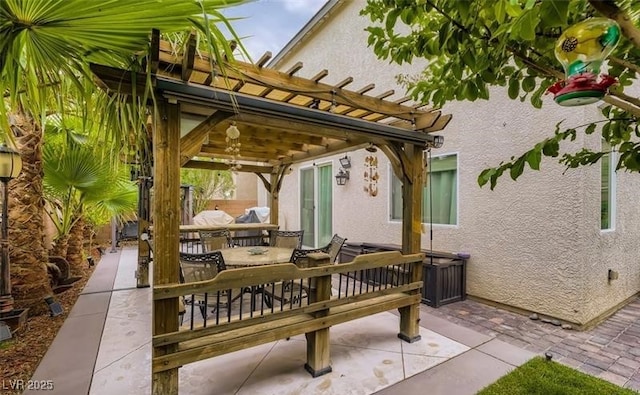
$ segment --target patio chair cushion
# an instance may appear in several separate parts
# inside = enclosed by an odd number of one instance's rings
[[[304,231],[303,230],[297,231],[289,231],[271,230],[270,233],[270,245],[275,247],[292,248],[301,248],[302,244],[302,240]]]
[[[202,244],[203,252],[209,252],[225,248],[229,248],[233,247],[233,241],[229,229],[221,229],[223,230],[207,231],[199,230],[199,236]]]

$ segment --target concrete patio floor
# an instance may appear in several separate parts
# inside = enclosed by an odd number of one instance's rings
[[[430,394],[473,394],[537,354],[434,316],[425,307],[421,314],[421,341],[411,344],[400,341],[397,336],[399,318],[392,311],[331,327],[331,357],[333,372],[314,379],[304,369],[306,343],[303,335],[187,365],[180,369],[180,394],[187,394],[411,394],[423,394],[427,387]],[[135,289],[136,248],[127,247],[104,256],[34,375],[33,380],[53,380],[55,388],[52,394],[149,394],[151,378],[151,288]]]

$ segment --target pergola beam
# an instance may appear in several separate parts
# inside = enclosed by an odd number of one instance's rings
[[[208,170],[221,171],[229,170],[229,165],[225,163],[221,162],[191,160],[181,167],[185,168],[202,169]],[[242,172],[261,173],[271,173],[275,169],[271,166],[260,166],[254,165],[242,164],[242,167],[236,171]]]
[[[210,130],[217,124],[233,115],[233,113],[222,111],[216,111],[206,119],[181,138],[180,139],[180,165],[183,166],[190,160],[199,153],[204,141],[206,138]]]
[[[202,104],[208,103],[211,107],[218,108],[225,111],[236,111],[241,114],[250,114],[259,115],[266,118],[272,118],[292,120],[308,126],[321,126],[330,127],[361,135],[373,136],[395,141],[423,145],[433,141],[433,137],[426,134],[384,124],[367,122],[360,119],[273,101],[253,96],[236,93],[231,93],[226,90],[214,88],[203,87],[182,83],[162,77],[157,77],[156,88],[163,92],[167,96],[174,96],[178,99],[188,102],[196,101]]]

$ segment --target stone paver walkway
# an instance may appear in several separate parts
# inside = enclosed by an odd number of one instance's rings
[[[505,342],[539,354],[550,352],[555,360],[589,374],[609,381],[623,387],[640,390],[640,297],[635,299],[595,328],[585,331],[566,330],[552,324],[531,320],[526,316],[490,306],[473,300],[468,300],[443,306],[437,309],[424,307],[430,314],[490,336],[494,336]]]

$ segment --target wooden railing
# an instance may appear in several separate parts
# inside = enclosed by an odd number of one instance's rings
[[[197,325],[193,324],[195,314],[191,313],[191,324],[182,326],[179,331],[153,336],[153,348],[152,371],[155,376],[186,364],[304,333],[308,341],[306,369],[315,377],[330,372],[329,355],[329,328],[334,325],[396,308],[400,310],[399,338],[411,342],[419,340],[418,311],[421,298],[423,254],[404,255],[396,251],[369,254],[356,257],[352,262],[343,264],[329,264],[328,254],[309,254],[309,268],[301,268],[291,263],[227,270],[220,273],[212,280],[191,283],[154,286],[154,300],[174,299],[177,304],[181,297],[193,300],[197,294],[217,303],[214,312],[224,310],[220,295],[231,295],[233,290],[245,290],[251,297],[260,296],[261,302],[252,303],[250,311],[232,310],[229,304],[222,320],[219,313],[206,317]],[[265,296],[273,295],[277,289],[281,294],[280,303],[276,305],[274,297],[265,307]],[[367,271],[380,273],[374,282],[360,280]],[[284,289],[292,292],[291,298],[284,297]],[[167,388],[167,393],[178,393],[176,388]],[[293,288],[301,297],[293,297]]]

